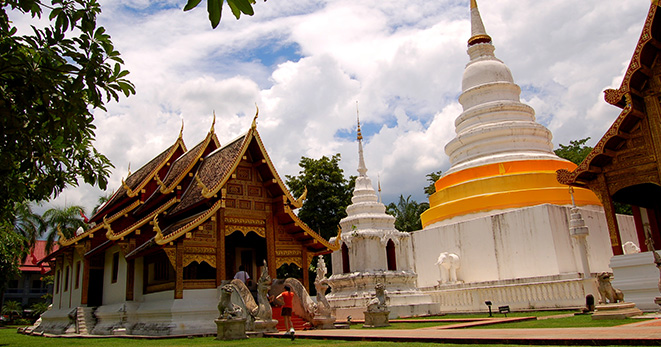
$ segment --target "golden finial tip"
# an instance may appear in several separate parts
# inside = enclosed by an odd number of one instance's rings
[[[215,109],[213,112],[213,119],[210,131],[210,133],[214,133],[216,117],[215,113]]]
[[[257,120],[259,112],[259,109],[257,103],[255,102],[256,109],[256,113],[253,119],[251,126],[251,128],[255,129],[257,125]]]
[[[179,136],[180,140],[183,136],[184,124],[184,120],[182,116],[181,121],[181,126]]]

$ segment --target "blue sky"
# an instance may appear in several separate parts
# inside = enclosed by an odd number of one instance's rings
[[[300,156],[315,157],[340,153],[346,176],[357,174],[357,146],[355,142],[356,101],[358,101],[365,142],[366,163],[374,183],[379,175],[385,203],[396,200],[401,194],[422,202],[427,173],[450,168],[443,146],[455,136],[454,120],[462,111],[458,101],[463,70],[468,61],[466,42],[470,35],[468,0],[367,0],[358,2],[346,0],[297,0],[256,2],[254,15],[235,20],[227,7],[219,28],[212,30],[208,21],[205,2],[190,12],[181,11],[185,1],[104,0],[99,22],[106,27],[126,63],[138,94],[109,104],[107,112],[95,110],[96,145],[114,164],[109,191],[119,186],[130,164],[133,171],[174,142],[184,119],[184,140],[190,148],[203,138],[210,127],[213,112],[217,113],[216,133],[224,144],[249,128],[257,103],[260,109],[258,129],[281,176],[297,174]],[[650,0],[543,0],[478,0],[486,29],[496,45],[496,56],[508,65],[522,90],[521,100],[536,109],[537,119],[554,133],[554,145],[589,136],[596,142],[620,112],[603,101],[603,89],[618,87],[638,39]],[[97,187],[84,186],[67,190],[50,204],[81,204],[91,210],[101,192]]]

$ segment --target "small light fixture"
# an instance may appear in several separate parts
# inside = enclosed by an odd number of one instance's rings
[[[489,317],[493,317],[492,312],[492,302],[487,300],[486,302],[485,300],[485,304],[488,306],[489,312]]]

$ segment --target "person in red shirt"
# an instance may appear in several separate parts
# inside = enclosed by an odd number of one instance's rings
[[[276,300],[281,299],[285,302],[284,303],[281,313],[285,321],[285,325],[287,332],[293,336],[294,332],[293,324],[292,324],[291,320],[293,297],[294,299],[294,294],[289,286],[285,284],[285,291],[280,294],[276,297]]]

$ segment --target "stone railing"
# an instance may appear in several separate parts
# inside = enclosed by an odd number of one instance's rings
[[[442,285],[431,288],[422,288],[425,293],[431,295],[432,299],[441,305],[442,312],[470,312],[487,311],[486,301],[492,301],[493,309],[497,312],[499,306],[508,305],[513,310],[568,308],[575,308],[585,306],[586,282],[579,276],[550,276],[546,277],[459,284]],[[593,279],[588,279],[587,283],[592,283]]]

